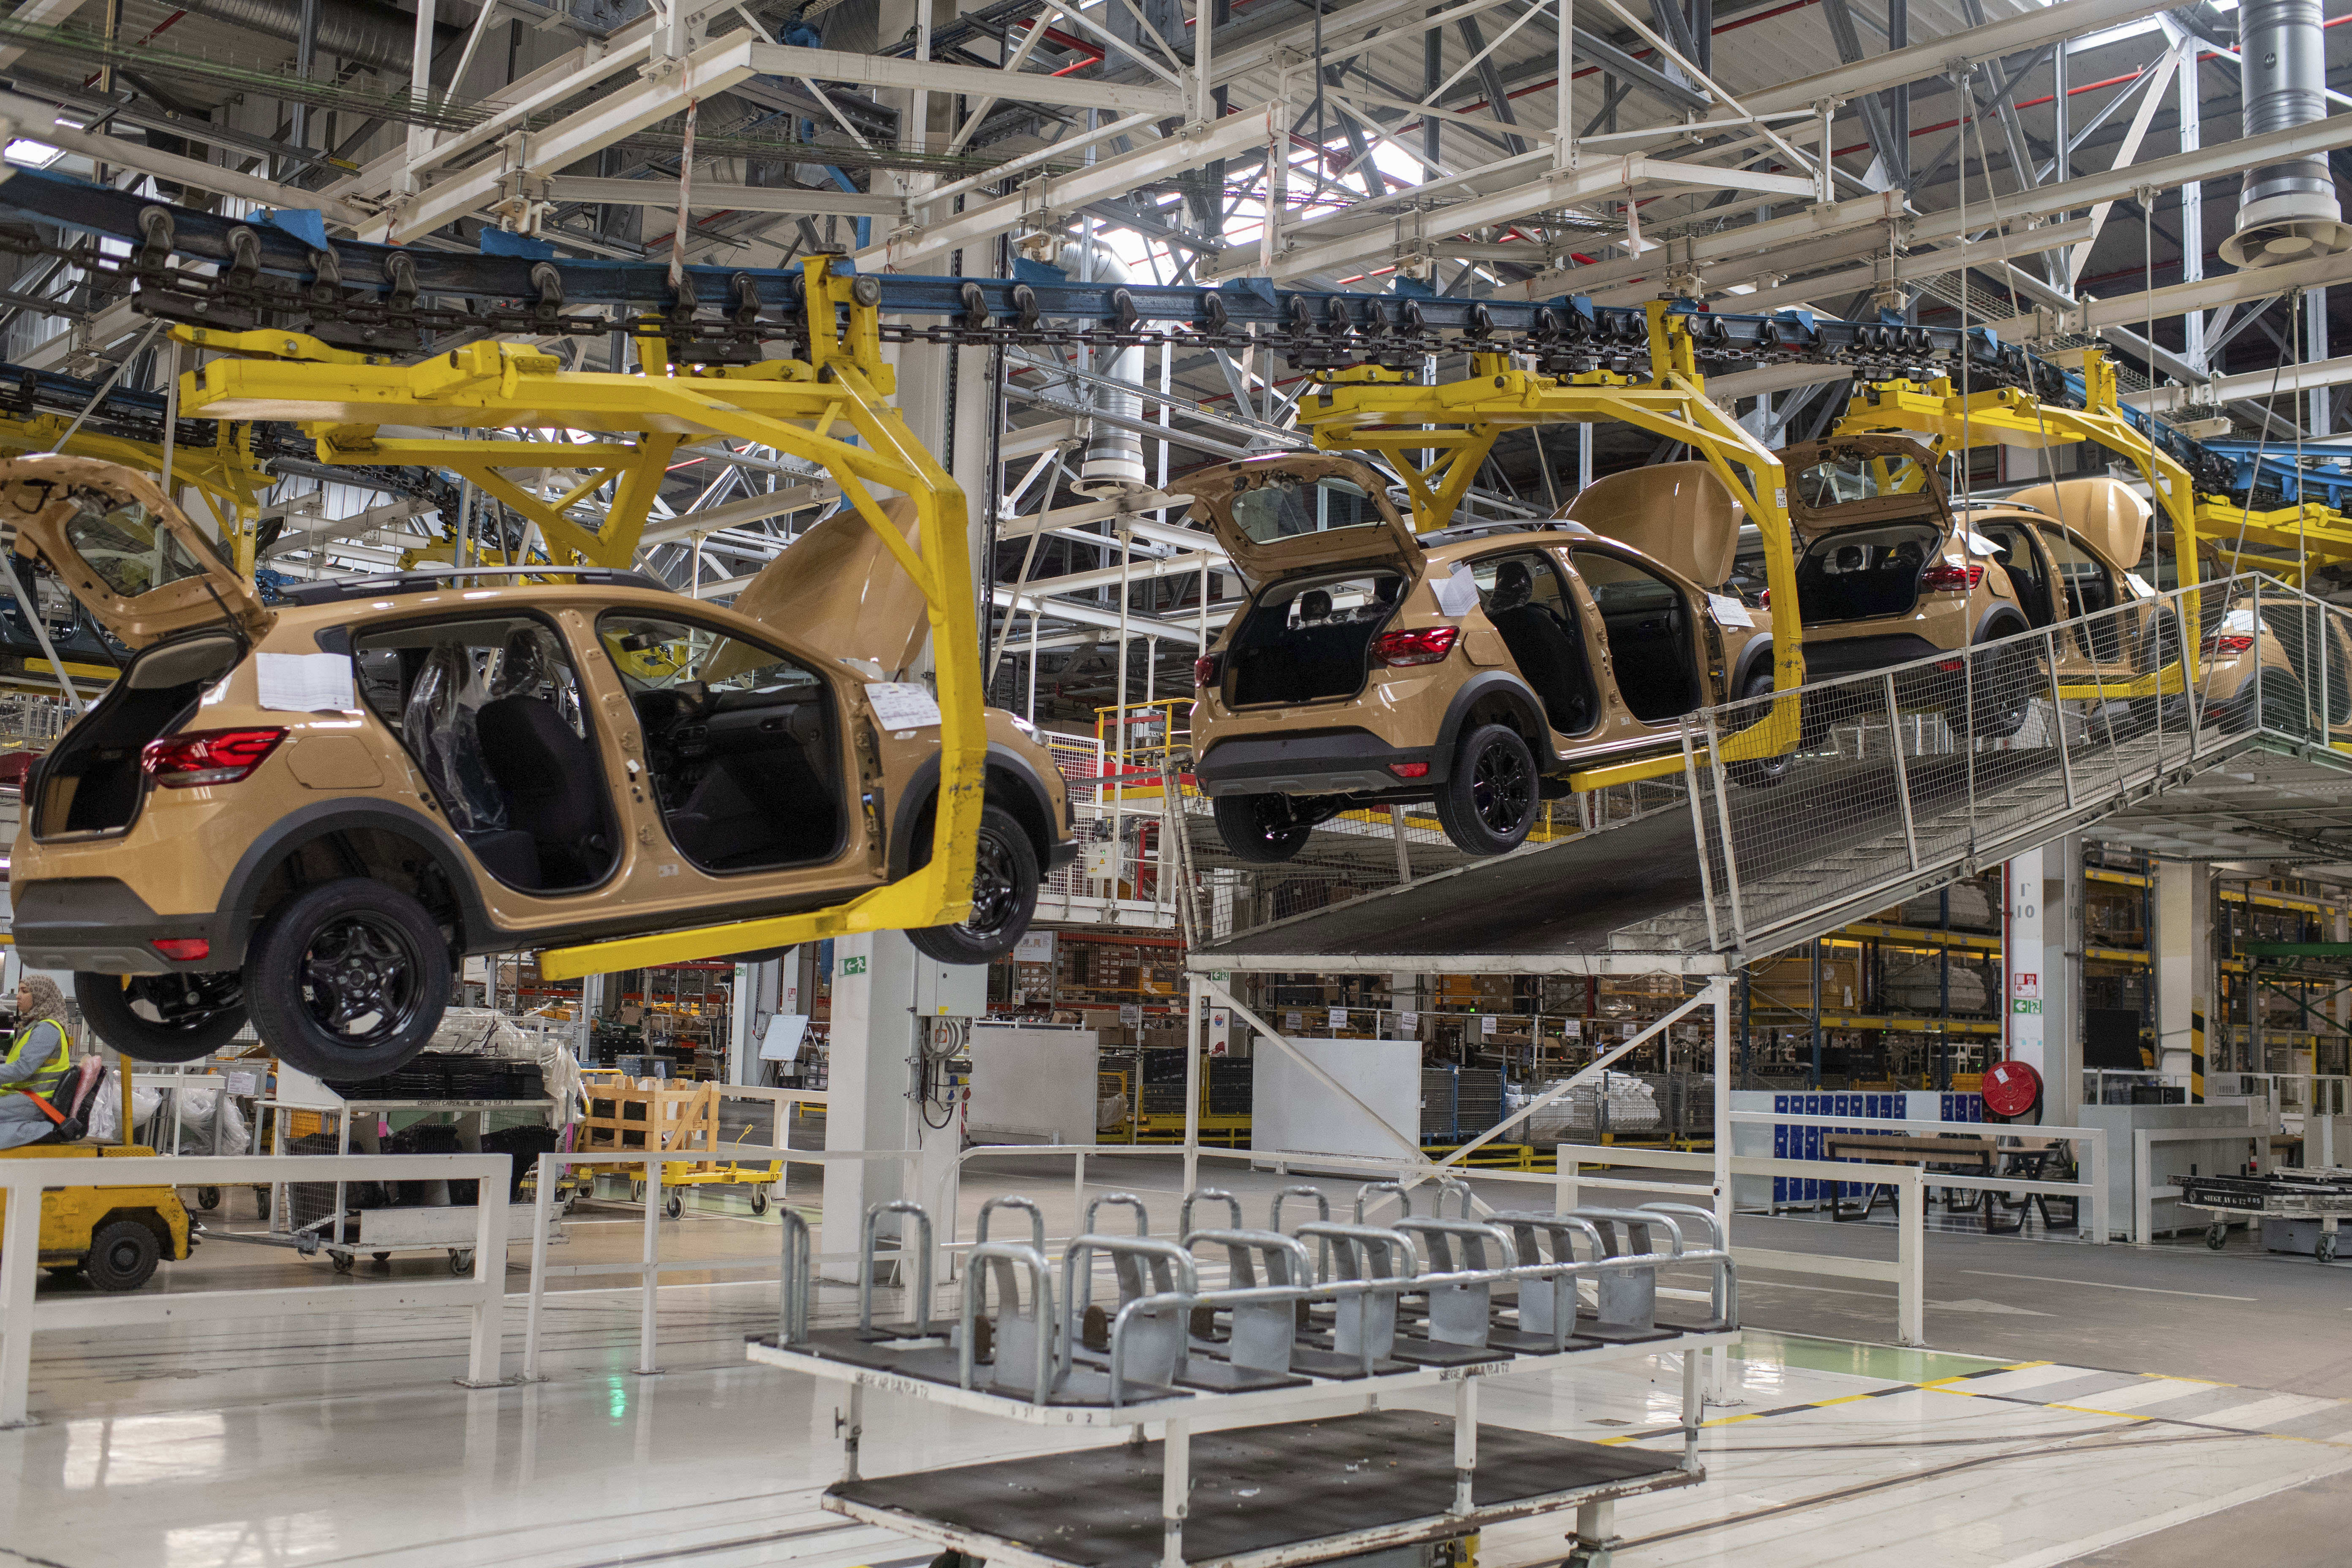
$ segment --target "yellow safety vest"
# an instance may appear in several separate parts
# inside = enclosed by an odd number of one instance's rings
[[[32,1091],[54,1102],[58,1089],[72,1067],[65,1029],[56,1019],[38,1019],[15,1036],[5,1057],[0,1057],[0,1079],[7,1091]],[[46,1051],[49,1059],[27,1077],[19,1079],[13,1076],[29,1058],[35,1058]]]

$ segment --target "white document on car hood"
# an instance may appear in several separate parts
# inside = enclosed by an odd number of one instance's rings
[[[877,721],[884,729],[893,731],[940,724],[941,711],[929,690],[920,684],[908,682],[878,682],[866,684],[865,690]]]
[[[352,662],[348,656],[334,654],[284,654],[264,652],[257,654],[258,705],[267,710],[291,711],[349,710],[356,708]]]

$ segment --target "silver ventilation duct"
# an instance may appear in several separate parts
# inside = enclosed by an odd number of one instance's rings
[[[2240,17],[2244,135],[2252,136],[2314,122],[2326,116],[2325,42],[2321,0],[2244,0]],[[2243,177],[2236,232],[2221,245],[2221,256],[2234,266],[2248,268],[2334,254],[2352,247],[2352,229],[2343,222],[2329,165],[2323,156],[2307,156],[2252,168]]]
[[[1100,500],[1150,490],[1141,437],[1135,431],[1097,417],[1092,420],[1084,458],[1072,488],[1080,493]],[[1097,412],[1136,422],[1142,418],[1142,401],[1139,394],[1090,384],[1086,400]],[[1143,374],[1143,350],[1129,345],[1097,362],[1095,373],[1119,382],[1138,384]],[[1126,283],[1129,277],[1122,262],[1097,240],[1093,244],[1091,281],[1114,287]],[[1062,247],[1055,264],[1075,279],[1082,276],[1079,246],[1069,242]]]
[[[406,74],[413,62],[415,16],[374,0],[321,0],[318,7],[315,48],[320,57],[338,58]],[[173,0],[179,9],[291,43],[299,40],[301,15],[300,0]],[[455,29],[436,26],[436,35]]]

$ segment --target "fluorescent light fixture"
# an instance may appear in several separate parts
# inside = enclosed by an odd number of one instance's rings
[[[43,168],[62,155],[60,149],[29,138],[21,137],[9,140],[1,154],[8,162],[35,168]]]

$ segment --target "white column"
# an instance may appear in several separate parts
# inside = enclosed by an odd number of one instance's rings
[[[2303,358],[2305,363],[2315,363],[2329,358],[2329,333],[2327,317],[2327,289],[2325,286],[2307,289],[2304,291],[2305,337]],[[2306,392],[2307,408],[2305,434],[2314,437],[2332,434],[2331,388],[2323,386]]]
[[[763,1065],[759,1054],[766,1020],[785,1009],[779,1006],[780,977],[786,967],[796,967],[798,949],[792,949],[776,960],[735,966],[728,1081],[736,1086],[758,1086],[763,1075]]]
[[[2005,956],[2009,983],[2008,1055],[2032,1067],[2044,1081],[2043,1121],[2070,1124],[2082,1102],[2079,1011],[2079,924],[2082,884],[2080,839],[2071,837],[2011,859],[2007,867],[2008,909]]]
[[[2204,225],[2200,183],[2189,180],[2179,188],[2182,283],[2203,279]],[[2177,79],[2178,146],[2185,153],[2201,147],[2200,89],[2201,72],[2193,51]],[[2183,358],[2200,373],[2208,373],[2204,312],[2193,310],[2182,315],[2184,332]],[[2167,22],[2167,36],[2177,43],[2181,36]]]
[[[2158,864],[2156,896],[2158,1069],[2186,1082],[2201,1068],[2201,1028],[2199,1023],[2206,1006],[2204,977],[2210,972],[2210,870],[2202,864],[2165,860]]]
[[[961,1118],[938,1130],[926,1125],[915,1101],[921,1020],[940,1015],[980,1016],[985,1013],[986,966],[947,966],[919,954],[902,932],[883,932],[836,939],[832,994],[830,1090],[826,1127],[828,1150],[920,1152],[922,1160],[831,1160],[826,1163],[819,1250],[827,1256],[856,1252],[865,1214],[871,1205],[905,1197],[929,1205],[938,1201],[939,1183],[961,1145]],[[854,1265],[839,1258],[823,1267],[826,1278],[854,1279]],[[934,1215],[935,1235],[945,1239],[944,1215]],[[899,1233],[895,1221],[881,1227],[885,1237]]]

